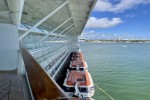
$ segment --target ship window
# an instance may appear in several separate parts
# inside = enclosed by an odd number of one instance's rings
[[[77,79],[77,81],[83,81],[83,79]]]
[[[69,89],[72,91],[76,91],[75,90],[73,87]]]
[[[74,92],[75,91],[74,87],[69,87],[71,88],[66,88],[66,91],[69,92]]]
[[[85,69],[81,68],[79,69],[82,71]]]
[[[76,68],[71,68],[74,70],[76,70]]]
[[[81,87],[80,90],[80,92],[87,92],[87,88],[85,88]]]

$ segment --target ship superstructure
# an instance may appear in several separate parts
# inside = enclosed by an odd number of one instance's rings
[[[78,41],[78,37],[82,32],[83,29],[96,2],[96,0],[0,0],[0,91],[0,100],[28,100],[32,99],[39,100],[47,98],[48,99],[52,98],[57,99],[60,97],[69,98],[65,94],[61,87],[59,80],[63,78],[62,73],[67,70],[67,67],[69,67],[69,63],[71,59],[71,53],[79,50]],[[55,91],[61,91],[56,94],[50,93],[52,92],[47,91],[46,87]],[[82,67],[86,69],[87,66],[86,62],[82,64],[78,64],[77,63],[78,67]],[[33,87],[35,83],[38,87]],[[70,67],[73,66],[73,61]],[[50,87],[51,85],[56,88]]]

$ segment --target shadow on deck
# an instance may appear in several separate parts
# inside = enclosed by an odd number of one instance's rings
[[[0,71],[0,100],[31,100],[31,99],[28,88],[27,89],[27,84],[25,78],[25,76],[20,75],[16,74],[16,70],[12,71]]]

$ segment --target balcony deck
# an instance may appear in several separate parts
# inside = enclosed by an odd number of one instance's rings
[[[15,71],[11,72],[4,72],[0,71],[0,100],[31,100],[31,99],[28,88],[27,89],[27,84],[24,76],[16,74],[16,73],[13,72]]]

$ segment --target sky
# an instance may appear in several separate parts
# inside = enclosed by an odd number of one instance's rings
[[[150,0],[97,0],[97,2],[85,27],[83,31],[81,36],[82,38],[91,39],[119,39],[117,38],[126,39],[149,39],[150,41]]]

